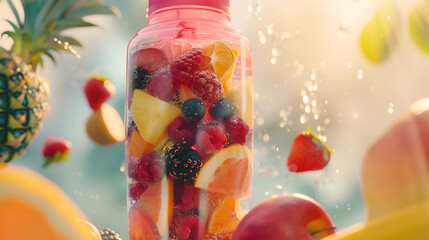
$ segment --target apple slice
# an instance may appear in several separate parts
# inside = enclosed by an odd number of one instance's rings
[[[156,146],[163,138],[167,133],[167,129],[170,123],[177,117],[181,114],[180,109],[168,103],[150,95],[141,90],[137,89],[134,92],[132,103],[130,109],[132,117],[144,141]]]
[[[117,111],[111,106],[105,103],[101,105],[101,107],[93,113],[87,121],[86,128],[88,136],[96,143],[102,145],[110,145],[119,142],[123,141],[125,137],[124,124],[122,119]]]

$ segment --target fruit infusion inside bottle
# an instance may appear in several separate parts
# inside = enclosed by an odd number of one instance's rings
[[[245,66],[248,53],[241,50],[233,44],[225,41],[202,41],[178,39],[169,39],[137,46],[129,50],[127,86],[127,124],[126,157],[128,181],[129,239],[200,239],[213,236],[229,238],[243,216],[240,200],[250,198],[252,165],[253,103],[253,87],[250,72]]]

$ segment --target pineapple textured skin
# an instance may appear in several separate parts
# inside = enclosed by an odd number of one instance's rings
[[[13,56],[6,50],[0,48],[0,164],[9,162],[18,156],[25,154],[25,149],[30,145],[42,126],[41,120],[49,113],[49,106],[47,102],[49,95],[49,85],[40,77],[31,71],[31,67],[26,65],[22,60],[15,56]]]

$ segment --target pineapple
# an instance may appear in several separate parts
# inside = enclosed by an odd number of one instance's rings
[[[9,52],[0,46],[0,166],[25,153],[25,149],[30,145],[42,125],[41,121],[48,114],[49,108],[47,101],[49,94],[49,86],[35,71],[39,65],[43,67],[43,60],[42,56],[46,56],[55,62],[52,52],[69,51],[76,53],[73,47],[81,47],[80,41],[62,34],[64,30],[80,27],[90,27],[95,25],[82,19],[83,17],[95,14],[113,14],[116,10],[103,5],[99,0],[21,0],[24,13],[24,21],[19,15],[17,10],[12,1],[8,0],[9,5],[15,17],[15,22],[7,20],[14,30],[2,32],[2,37],[6,35],[13,39],[13,44]]]

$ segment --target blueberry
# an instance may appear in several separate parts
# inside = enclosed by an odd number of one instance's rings
[[[146,87],[147,81],[149,80],[150,76],[150,74],[144,69],[138,66],[133,66],[131,73],[131,77],[132,85],[133,89],[145,89]]]
[[[210,116],[214,119],[222,120],[224,121],[233,115],[236,110],[236,106],[230,101],[227,99],[220,99],[210,105],[209,112]]]
[[[206,111],[206,108],[203,101],[197,98],[192,98],[187,100],[183,103],[181,107],[182,115],[185,120],[189,122],[197,122],[202,119],[205,115]]]

